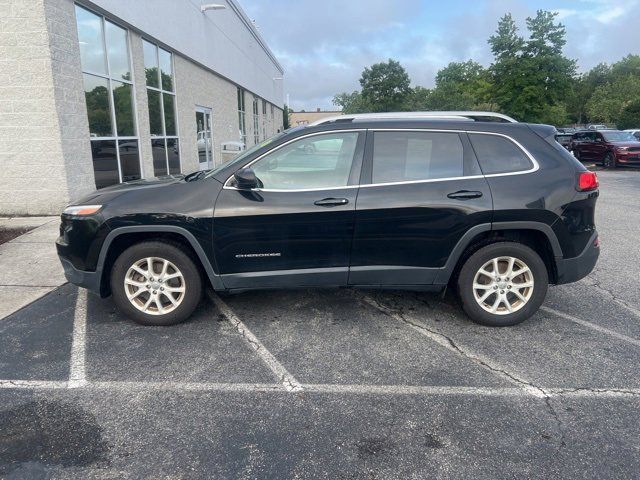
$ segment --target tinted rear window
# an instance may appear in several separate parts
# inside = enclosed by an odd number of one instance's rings
[[[458,133],[412,132],[374,132],[373,166],[372,179],[373,183],[384,183],[462,177],[464,170],[464,162],[463,147]]]
[[[469,134],[470,139],[484,175],[503,173],[510,173],[529,170],[533,167],[532,162],[518,146],[510,140],[501,136],[480,134]]]

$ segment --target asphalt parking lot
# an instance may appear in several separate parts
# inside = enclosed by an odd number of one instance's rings
[[[252,292],[222,299],[212,294],[203,301],[191,322],[168,328],[141,327],[118,314],[111,303],[67,284],[0,321],[0,478],[307,478],[638,478],[640,467],[640,286],[639,275],[640,171],[599,172],[602,188],[597,213],[603,253],[594,274],[577,284],[550,288],[545,306],[535,317],[516,327],[497,329],[478,326],[466,319],[453,297],[413,292],[322,290]]]

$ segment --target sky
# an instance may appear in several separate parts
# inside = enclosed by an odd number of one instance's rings
[[[360,90],[359,79],[364,67],[392,58],[399,61],[406,68],[414,85],[432,87],[438,70],[453,61],[475,60],[485,66],[491,65],[492,56],[486,40],[494,33],[499,18],[510,11],[525,36],[525,19],[539,9],[558,12],[558,19],[566,26],[567,34],[566,56],[578,60],[578,71],[586,71],[601,62],[612,63],[631,53],[640,55],[640,0],[366,0],[241,0],[241,4],[285,69],[284,93],[289,95],[291,107],[295,110],[336,109],[331,100],[336,93]]]

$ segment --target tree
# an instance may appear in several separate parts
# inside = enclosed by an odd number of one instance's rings
[[[633,100],[626,105],[622,111],[617,123],[618,128],[623,129],[638,128],[640,125],[640,98],[636,98],[638,99]]]
[[[503,16],[499,22],[496,34],[490,37],[489,41],[494,57],[494,62],[490,68],[492,76],[492,96],[503,111],[523,121],[540,122],[550,118],[562,120],[558,115],[562,112],[565,99],[570,95],[576,70],[575,62],[563,56],[562,50],[566,42],[565,37],[566,33],[563,25],[554,23],[556,13],[538,10],[536,16],[527,18],[526,23],[530,35],[526,40],[518,35],[518,30],[510,14]]]
[[[626,108],[640,99],[640,76],[628,75],[607,83],[596,88],[593,94],[587,103],[587,112],[591,121],[616,124],[620,121]],[[629,118],[628,115],[634,110],[630,110],[625,114],[625,118]]]
[[[343,113],[347,114],[362,113],[366,113],[372,111],[364,100],[361,93],[357,91],[350,93],[343,92],[334,96],[333,101],[334,105],[341,107]]]
[[[370,67],[365,68],[360,79],[360,84],[362,88],[361,94],[363,102],[374,112],[386,112],[402,110],[405,106],[411,92],[409,75],[399,62],[389,59],[389,61],[375,64]]]
[[[431,92],[428,104],[429,109],[436,110],[476,110],[490,102],[490,80],[488,71],[476,62],[470,60],[466,62],[452,62],[436,74],[436,86]]]

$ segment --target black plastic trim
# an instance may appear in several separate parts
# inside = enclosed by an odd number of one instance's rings
[[[510,221],[508,222],[495,222],[491,225],[493,230],[508,230],[512,229],[529,230],[536,230],[545,234],[551,245],[555,257],[563,257],[563,252],[553,229],[548,225],[540,222],[528,221]]]
[[[108,251],[111,244],[118,236],[129,233],[150,232],[168,232],[180,234],[187,240],[196,253],[212,285],[215,290],[224,290],[225,288],[220,278],[220,275],[216,274],[209,260],[201,246],[193,235],[185,229],[180,227],[169,225],[150,225],[146,226],[140,226],[120,227],[113,230],[108,234],[104,242],[99,255],[97,264],[96,273],[100,273],[100,278],[102,272]]]

